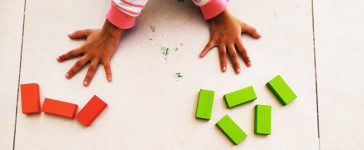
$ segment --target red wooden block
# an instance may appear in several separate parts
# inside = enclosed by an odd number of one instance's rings
[[[90,126],[92,123],[98,116],[107,106],[107,104],[98,97],[95,94],[91,99],[81,110],[76,116],[76,119],[84,125],[86,126]]]
[[[21,94],[22,108],[22,112],[25,114],[30,114],[39,113],[41,112],[40,105],[40,98],[39,89],[39,85],[35,83],[31,83],[27,84],[21,84]]]
[[[75,117],[75,114],[77,110],[78,106],[75,104],[70,103],[56,100],[51,99],[47,98],[46,97],[42,108],[42,110],[43,112],[51,114],[60,116],[65,117],[72,119]]]

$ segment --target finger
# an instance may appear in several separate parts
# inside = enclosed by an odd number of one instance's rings
[[[243,60],[247,67],[250,67],[251,65],[251,61],[248,55],[247,51],[243,45],[240,41],[239,41],[235,43],[235,45],[238,51],[241,55],[243,59]]]
[[[219,57],[221,69],[222,72],[225,72],[226,70],[226,65],[227,67],[226,60],[226,46],[224,44],[220,44],[219,47]]]
[[[231,61],[232,62],[235,73],[238,74],[240,73],[240,68],[238,60],[237,51],[236,53],[235,46],[233,44],[229,44],[231,45],[228,45],[228,50]]]
[[[70,79],[78,72],[88,63],[89,59],[85,57],[82,58],[75,63],[72,67],[66,74],[67,75],[65,75],[67,79]]]
[[[68,34],[68,37],[72,39],[85,39],[90,35],[92,30],[88,29],[84,29],[86,30],[78,30],[70,34]]]
[[[98,67],[99,61],[100,60],[96,58],[92,60],[87,72],[86,76],[84,80],[83,85],[87,87],[89,85],[93,78],[95,74]]]
[[[60,56],[58,56],[57,61],[61,62],[77,57],[82,55],[83,54],[83,50],[79,48],[77,49],[75,49],[68,52]]]
[[[103,65],[105,70],[106,76],[108,82],[112,82],[112,73],[110,65],[110,61],[109,60],[105,60],[104,62],[103,60]]]
[[[199,56],[200,56],[200,58],[204,57],[209,51],[211,51],[212,48],[216,46],[215,45],[214,42],[210,41],[209,42],[202,51]]]
[[[250,36],[254,38],[259,39],[261,36],[254,27],[251,26],[244,23],[241,24],[242,32],[242,33],[246,33],[250,35]]]

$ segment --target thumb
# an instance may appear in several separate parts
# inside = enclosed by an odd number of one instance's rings
[[[78,30],[70,34],[68,34],[68,37],[72,39],[86,39],[92,32],[92,30],[88,29],[84,30]]]
[[[241,27],[242,33],[246,33],[250,35],[250,36],[254,38],[259,39],[261,36],[254,27],[252,27],[244,23],[241,23]]]

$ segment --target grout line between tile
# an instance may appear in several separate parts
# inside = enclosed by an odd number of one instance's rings
[[[319,111],[318,90],[317,72],[317,62],[316,49],[316,45],[315,28],[315,21],[314,4],[314,0],[311,0],[311,8],[312,22],[313,40],[314,58],[314,65],[315,73],[314,71],[315,79],[315,85],[316,101],[316,105],[317,123],[317,127],[318,131],[317,131],[319,146],[319,150],[321,149],[320,134],[320,128]]]
[[[19,98],[20,82],[21,75],[22,59],[23,48],[24,34],[25,19],[26,11],[26,0],[24,0],[23,17],[22,34],[20,54],[19,68],[18,81],[18,85],[17,94],[15,115],[14,128],[13,141],[13,145],[12,149],[15,150],[15,142],[17,127],[16,129],[17,125],[17,120],[18,106]]]

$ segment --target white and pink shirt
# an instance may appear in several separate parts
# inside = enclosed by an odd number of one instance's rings
[[[148,0],[112,0],[112,3],[110,8],[107,13],[107,19],[114,25],[121,29],[127,29],[131,28],[135,26],[136,18],[140,13],[144,7]],[[212,18],[218,15],[224,11],[227,5],[227,0],[191,0],[198,6],[199,6],[205,19],[207,20]]]

